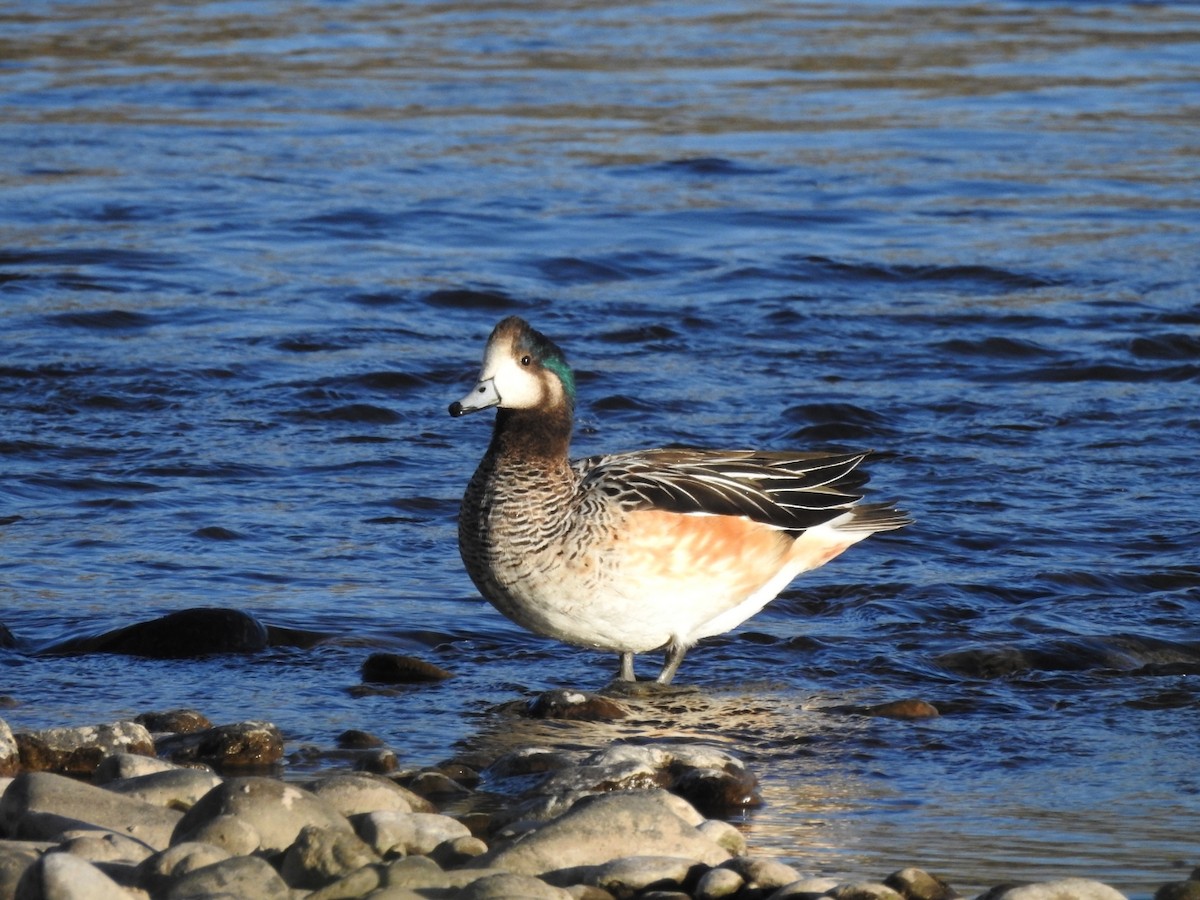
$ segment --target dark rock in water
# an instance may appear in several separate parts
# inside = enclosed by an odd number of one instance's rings
[[[267,629],[257,619],[242,611],[218,608],[194,608],[171,613],[156,619],[131,625],[93,637],[66,640],[42,651],[50,654],[112,653],[159,659],[181,659],[213,654],[259,652],[269,645]]]
[[[121,752],[153,756],[155,751],[153,741],[148,731],[141,725],[131,722],[119,722],[92,726],[59,728],[20,733],[14,736],[19,749],[22,767],[27,770],[81,776],[91,776],[103,758],[109,754]]]
[[[213,724],[209,719],[197,710],[187,709],[178,709],[160,713],[150,712],[141,714],[136,717],[134,721],[145,726],[149,731],[157,733],[189,734],[212,728]]]
[[[1200,870],[1196,870],[1191,880],[1169,883],[1162,886],[1155,893],[1154,900],[1200,900],[1200,879],[1196,876],[1200,876]]]
[[[185,764],[198,762],[208,764],[218,771],[269,769],[280,763],[283,757],[284,743],[278,728],[271,723],[261,722],[246,722],[219,726],[188,734],[175,734],[159,740],[157,749],[159,754],[176,763]]]
[[[2,623],[0,623],[0,649],[10,649],[15,647],[17,642],[15,637],[9,629]]]
[[[864,714],[870,716],[899,719],[917,719],[938,717],[940,713],[936,707],[926,701],[918,699],[906,699],[870,706],[863,710]]]
[[[526,712],[529,717],[540,719],[557,719],[573,721],[612,721],[624,718],[629,715],[629,710],[616,701],[599,695],[562,689],[545,692],[532,699],[526,706]]]
[[[340,734],[337,739],[337,747],[344,749],[372,749],[384,747],[384,741],[380,738],[367,732],[351,729]]]
[[[288,628],[280,626],[266,625],[268,640],[271,647],[282,646],[309,649],[329,639],[330,635],[326,633],[294,628]]]
[[[390,684],[426,683],[441,681],[453,677],[452,673],[434,664],[415,657],[390,653],[372,653],[362,667],[362,681]]]

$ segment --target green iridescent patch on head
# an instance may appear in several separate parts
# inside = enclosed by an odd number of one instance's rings
[[[523,350],[528,350],[540,363],[542,367],[558,376],[569,402],[573,407],[576,397],[575,378],[562,350],[551,340],[535,329],[525,324],[525,330],[520,342]]]
[[[560,354],[543,359],[543,367],[555,373],[560,378],[569,401],[574,404],[576,396],[576,390],[574,374],[564,357]]]

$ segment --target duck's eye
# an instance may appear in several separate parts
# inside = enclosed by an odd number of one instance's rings
[[[532,364],[532,359],[530,355],[525,355],[521,358],[520,363],[521,365],[527,367]]]

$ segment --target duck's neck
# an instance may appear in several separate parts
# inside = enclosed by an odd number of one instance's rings
[[[542,409],[536,410],[502,409],[498,410],[488,455],[501,459],[512,459],[527,464],[565,462],[568,458],[573,421],[572,411],[564,404],[550,410]]]

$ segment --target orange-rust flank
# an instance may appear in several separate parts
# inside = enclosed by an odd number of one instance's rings
[[[743,591],[747,596],[772,578],[786,562],[793,540],[786,533],[747,519],[733,516],[693,516],[658,510],[631,512],[626,524],[623,540],[632,556],[629,561],[631,569],[643,568],[650,579],[721,581],[728,584],[734,593]]]

